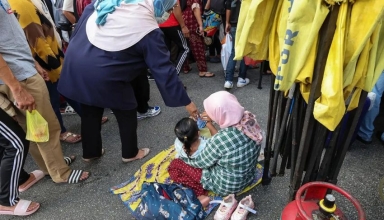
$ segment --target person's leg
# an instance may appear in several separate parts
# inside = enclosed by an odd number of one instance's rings
[[[81,134],[82,138],[83,158],[86,159],[91,159],[101,157],[102,153],[102,149],[101,126],[101,121],[104,109],[103,108],[81,104],[82,111],[81,124]],[[115,110],[113,114],[116,114]]]
[[[200,182],[202,174],[202,169],[190,166],[180,159],[174,159],[170,164],[168,170],[169,173],[171,178],[174,182],[179,183],[193,190],[197,197],[204,195],[207,195],[207,191],[205,190]]]
[[[139,152],[139,150],[137,144],[137,120],[136,109],[128,110],[126,110],[112,109],[116,118],[118,123],[121,141],[122,149],[122,158],[123,158],[127,159],[136,157]]]
[[[248,67],[245,63],[244,59],[243,58],[240,62],[239,74],[239,78],[246,79]]]
[[[225,80],[225,84],[227,85],[226,89],[228,87],[232,88],[231,83],[232,85],[235,69],[236,63],[237,61],[232,59],[235,57],[235,45],[234,43],[235,41],[236,27],[232,27],[230,32],[232,39],[232,47],[231,54],[228,61],[226,69]],[[226,82],[231,82],[229,83]]]
[[[157,116],[161,111],[161,107],[157,106],[152,107],[148,105],[148,102],[150,98],[150,87],[147,76],[146,75],[147,71],[148,70],[144,69],[140,71],[142,71],[131,83],[132,88],[133,88],[137,104],[137,119],[140,120],[151,117]]]
[[[200,74],[204,75],[207,71],[207,66],[205,57],[204,44],[203,40],[200,36],[195,33],[191,32],[190,35],[190,48],[195,59],[200,73],[199,72],[199,76]]]
[[[15,120],[14,120],[1,109],[0,110],[0,146],[3,151],[1,155],[0,178],[0,205],[5,206],[14,206],[18,201],[19,192],[18,190],[20,173],[23,167],[28,149],[29,142],[25,138],[25,133]]]
[[[189,50],[188,46],[187,41],[184,36],[179,25],[174,27],[170,27],[168,31],[169,32],[168,35],[171,39],[171,41],[175,43],[177,45],[178,49],[178,55],[176,61],[176,69],[179,74],[181,69],[182,68],[185,61],[188,57]]]
[[[150,87],[148,79],[146,75],[147,74],[147,70],[146,69],[142,69],[140,74],[133,80],[132,79],[131,85],[134,91],[135,96],[137,104],[137,112],[141,113],[145,113],[147,112],[149,107],[148,102],[150,99]]]
[[[60,95],[57,89],[57,82],[53,83],[50,81],[46,81],[46,84],[49,94],[51,105],[58,120],[61,128],[61,133],[65,133],[66,131],[66,129],[63,122],[61,113],[60,112]]]
[[[384,90],[384,71],[380,76],[373,89],[372,88],[372,92],[376,94],[376,98],[374,102],[373,106],[366,114],[362,122],[358,132],[358,136],[363,140],[369,143],[372,139],[372,135],[374,131],[374,121],[379,113],[380,109],[381,98]]]
[[[68,143],[76,143],[80,141],[82,137],[78,135],[67,131],[67,130],[64,125],[60,111],[60,95],[57,89],[58,82],[53,83],[49,81],[46,83],[50,98],[50,100],[52,107],[59,122],[61,129],[60,140],[64,141]],[[70,102],[67,99],[68,103]]]
[[[81,106],[81,104],[75,101],[65,97],[66,100],[69,105],[74,109],[77,114],[81,117],[82,113]]]
[[[49,94],[45,82],[38,73],[37,74],[19,83],[34,97],[36,105],[36,109],[48,123],[49,131],[49,141],[37,143],[33,142],[30,143],[30,152],[33,158],[39,167],[45,174],[49,173],[55,183],[62,182],[66,182],[71,172],[71,170],[63,159],[63,154],[59,138],[61,129],[58,121],[49,100]],[[23,129],[26,131],[26,120],[25,111],[15,110],[17,111],[17,120]],[[0,92],[6,94],[11,102],[15,101],[13,95],[7,86],[3,85],[0,85]],[[88,173],[84,173],[84,176],[88,176]]]

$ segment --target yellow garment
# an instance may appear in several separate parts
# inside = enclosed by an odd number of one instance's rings
[[[344,88],[344,99],[347,100],[348,107],[348,111],[352,110],[358,106],[361,91],[365,84],[367,73],[369,58],[370,60],[369,54],[372,47],[372,44],[369,40],[364,47],[361,53],[357,62],[356,69],[351,84]]]
[[[370,52],[370,56],[365,84],[363,89],[368,92],[372,91],[373,88],[381,74],[382,70],[384,70],[384,25],[382,24],[384,19],[384,14],[378,24],[371,37],[372,48]]]
[[[346,44],[346,50],[344,64],[344,79],[343,86],[344,88],[351,84],[353,80],[357,62],[362,51],[366,45],[379,23],[382,19],[384,11],[384,1],[380,0],[367,0],[361,1],[356,1],[352,6],[351,15],[351,21],[347,31],[348,33]],[[371,86],[364,86],[367,88],[374,85],[373,81]],[[377,58],[371,57],[369,59],[375,59]]]
[[[237,26],[235,44],[235,55],[234,60],[241,60],[244,56],[248,56],[254,60],[266,60],[268,56],[268,38],[269,30],[272,24],[273,19],[272,21],[271,17],[275,14],[276,6],[278,1],[272,0],[243,0],[241,7],[238,21]]]
[[[46,18],[35,6],[30,0],[9,0],[10,5],[14,12],[17,17],[20,24],[23,29],[30,47],[32,54],[34,58],[43,68],[47,70],[51,82],[56,82],[59,78],[61,72],[63,60],[64,55],[60,48],[58,41],[55,36],[57,36],[55,28],[56,28],[50,21],[50,19]]]
[[[322,0],[302,0],[300,1],[292,1],[292,5],[287,9],[283,7],[282,10],[288,10],[288,16],[286,29],[278,33],[280,41],[280,57],[279,66],[277,70],[274,88],[276,90],[285,91],[289,89],[299,75],[302,80],[311,77],[312,75],[315,59],[317,40],[318,33],[329,11],[329,9],[324,5]]]
[[[344,62],[346,28],[349,12],[349,7],[348,3],[343,3],[340,7],[335,32],[330,49],[327,59],[322,83],[321,86],[321,95],[315,102],[313,115],[314,114],[315,119],[325,126],[328,130],[333,131],[341,120],[345,112],[345,107],[344,98],[342,93],[343,89],[343,60]]]
[[[289,1],[278,1],[278,3],[272,26],[270,31],[269,38],[269,62],[270,68],[273,74],[277,73],[277,71],[280,59],[280,46],[279,37],[278,33],[280,33],[279,29],[286,29],[286,22],[288,15],[287,10],[282,10],[288,8]]]

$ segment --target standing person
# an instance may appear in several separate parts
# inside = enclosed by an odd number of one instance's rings
[[[60,110],[60,94],[58,93],[57,86],[62,67],[64,55],[61,49],[61,42],[60,37],[56,30],[54,22],[50,15],[47,7],[44,1],[40,0],[8,0],[12,8],[17,14],[20,25],[23,29],[28,42],[31,49],[32,55],[37,63],[35,63],[39,71],[46,71],[49,77],[46,80],[46,84],[49,92],[50,100],[53,109],[60,124],[61,129],[60,140],[64,142],[73,144],[81,141],[81,136],[67,130],[64,124]],[[79,111],[80,105],[72,100],[67,100],[68,103],[75,109]]]
[[[211,10],[217,14],[219,14],[221,18],[222,24],[224,23],[229,15],[231,8],[231,4],[232,0],[207,0],[206,4],[204,6],[204,11],[208,11]],[[212,38],[213,38],[212,44],[208,46],[209,50],[209,55],[208,60],[212,63],[220,63],[221,61],[221,47],[222,49],[221,41],[219,37],[220,33],[218,30]]]
[[[49,141],[37,143],[33,142],[30,143],[30,152],[33,158],[39,167],[45,174],[49,174],[55,183],[77,183],[85,180],[89,177],[89,173],[81,170],[71,170],[64,160],[60,140],[60,126],[53,110],[50,104],[48,91],[45,83],[42,77],[36,71],[30,49],[23,32],[7,0],[1,0],[0,11],[0,30],[2,30],[0,37],[0,64],[1,68],[0,77],[0,92],[8,98],[12,103],[16,103],[18,107],[16,118],[21,127],[26,131],[26,110],[30,110],[36,109],[48,123],[49,131]],[[35,104],[25,105],[23,101],[29,99],[34,100]]]
[[[372,90],[372,93],[376,95],[375,96],[374,103],[370,105],[373,107],[367,112],[362,121],[359,129],[357,135],[356,139],[365,144],[371,144],[372,142],[372,138],[374,131],[375,127],[374,126],[374,122],[379,113],[380,109],[380,105],[382,97],[384,90],[384,70],[381,74]],[[384,144],[384,136],[382,131],[377,133],[377,136],[381,143]]]
[[[77,11],[75,14],[74,5],[74,0],[63,0],[63,9],[62,7],[63,14],[68,20],[73,26],[78,20]]]
[[[0,158],[1,162],[0,171],[1,178],[0,179],[0,215],[12,215],[21,216],[30,215],[37,211],[40,207],[39,203],[24,200],[19,198],[19,189],[18,191],[20,173],[24,165],[25,159],[27,155],[29,142],[25,138],[25,133],[18,123],[0,108]],[[25,105],[33,109],[34,101],[31,96],[30,99],[25,99],[20,101],[20,105]],[[0,65],[0,74],[5,66]]]
[[[189,30],[185,24],[182,15],[181,9],[179,4],[176,4],[168,20],[158,25],[164,34],[164,40],[166,44],[169,51],[173,50],[172,49],[172,42],[174,42],[178,49],[177,53],[177,57],[175,61],[175,64],[177,72],[180,73],[181,67],[182,69],[184,63],[188,56],[189,50],[186,38],[190,37],[189,36]],[[189,72],[184,72],[187,73]]]
[[[232,0],[231,9],[232,10],[227,10],[226,23],[226,27],[225,29],[226,33],[231,35],[232,37],[232,47],[231,54],[229,58],[226,70],[224,88],[229,89],[233,88],[233,78],[234,76],[236,63],[237,61],[232,59],[235,57],[235,41],[237,25],[238,20],[240,11],[241,4],[241,0]],[[239,76],[238,78],[237,87],[243,87],[249,84],[250,80],[246,77],[248,65],[245,65],[245,62],[243,58],[240,62]]]
[[[118,123],[122,147],[122,162],[130,162],[145,157],[149,152],[149,148],[138,149],[137,145],[137,102],[132,84],[138,86],[149,82],[142,75],[142,70],[148,67],[153,75],[158,88],[166,105],[171,107],[186,106],[187,111],[192,115],[197,114],[196,106],[190,99],[177,75],[177,72],[170,60],[169,51],[164,42],[164,36],[158,25],[158,22],[165,22],[177,0],[140,0],[133,3],[129,0],[121,0],[119,1],[98,1],[93,5],[87,6],[75,29],[71,42],[68,48],[58,89],[63,95],[81,103],[83,114],[81,118],[83,156],[84,160],[92,160],[101,157],[103,153],[101,135],[101,127],[100,120],[104,108],[109,108],[113,111]]]
[[[202,35],[203,33],[203,28],[201,12],[202,8],[200,0],[186,0],[186,5],[185,10],[182,11],[185,24],[189,30],[191,30],[189,39],[190,47],[198,68],[200,77],[214,77],[215,74],[207,71],[207,65],[205,55],[205,46]],[[189,72],[191,68],[187,59],[184,66],[184,72]]]

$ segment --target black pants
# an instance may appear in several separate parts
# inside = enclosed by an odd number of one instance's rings
[[[135,157],[138,153],[137,140],[137,112],[144,113],[148,110],[149,93],[150,91],[148,79],[146,73],[146,69],[143,69],[141,74],[132,81],[131,85],[134,91],[135,97],[138,104],[137,108],[130,110],[111,109],[116,117],[118,123],[122,148],[122,157],[127,159]],[[103,114],[104,108],[82,104],[81,130],[83,151],[83,158],[87,159],[101,156],[102,149],[101,128],[101,119]]]
[[[175,27],[171,27],[161,28],[164,34],[164,40],[166,44],[169,51],[171,51],[172,47],[172,41],[178,48],[178,53],[175,65],[177,72],[180,73],[181,67],[182,69],[184,63],[188,56],[189,50],[189,48],[186,40],[181,30],[180,26],[173,26]]]
[[[104,108],[86,105],[82,104],[83,115],[81,118],[81,130],[82,140],[83,154],[83,158],[88,159],[101,156],[102,150],[101,127],[101,119],[103,114]],[[118,123],[121,141],[122,149],[122,158],[131,158],[136,156],[138,152],[137,143],[137,135],[136,131],[137,127],[137,114],[136,109],[128,110],[111,109],[116,117]]]
[[[140,75],[134,79],[131,83],[132,88],[133,88],[137,104],[137,112],[141,113],[145,113],[147,112],[149,107],[148,102],[150,98],[150,87],[147,75],[147,69],[143,69]]]
[[[19,177],[22,172],[22,181],[25,182],[29,178],[29,174],[23,170],[24,163],[29,149],[29,142],[25,139],[26,135],[21,126],[0,108],[0,156],[1,160],[0,171],[0,205],[7,206],[15,206],[19,198],[19,193],[18,189],[19,183]]]
[[[213,40],[212,44],[210,45],[209,46],[209,55],[211,56],[215,56],[215,55],[219,56],[221,54],[221,50],[222,46],[219,38],[219,31],[217,31],[214,36],[212,40]]]

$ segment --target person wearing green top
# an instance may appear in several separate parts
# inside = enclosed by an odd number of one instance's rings
[[[219,91],[209,96],[204,102],[205,111],[202,115],[203,119],[209,122],[213,121],[217,123],[221,129],[207,141],[206,147],[200,153],[197,157],[183,159],[187,164],[194,167],[202,169],[202,174],[200,182],[204,188],[222,196],[241,191],[251,183],[255,176],[257,160],[260,152],[262,137],[261,129],[257,122],[255,115],[244,109],[233,94],[225,91]]]

